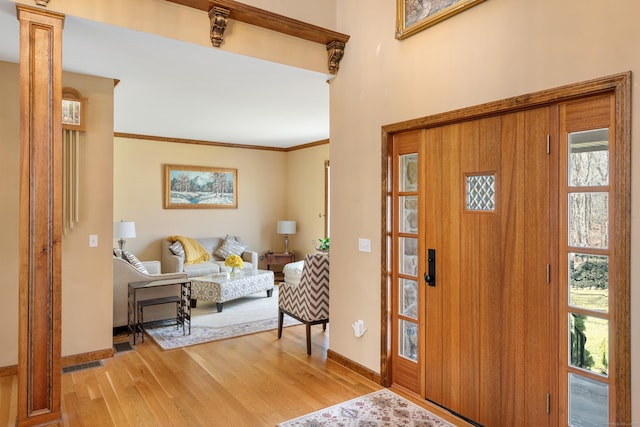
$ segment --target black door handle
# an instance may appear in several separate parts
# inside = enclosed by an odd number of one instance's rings
[[[424,279],[427,284],[434,287],[436,286],[436,253],[435,249],[428,249],[428,273],[424,273]]]

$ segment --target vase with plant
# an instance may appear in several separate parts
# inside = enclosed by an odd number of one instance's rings
[[[325,253],[329,253],[330,247],[330,239],[331,238],[328,237],[324,238],[318,238],[317,244],[316,242],[314,242],[314,246],[317,251]]]
[[[239,273],[242,268],[243,268],[243,261],[241,257],[237,255],[233,254],[226,258],[224,263],[226,267],[231,267],[231,271],[229,275],[234,276]]]

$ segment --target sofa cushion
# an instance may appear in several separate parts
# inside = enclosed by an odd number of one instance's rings
[[[169,250],[175,255],[180,256],[184,258],[185,257],[185,253],[184,249],[182,245],[179,241],[175,241],[169,246]]]
[[[134,254],[126,250],[124,250],[123,252],[122,250],[123,257],[134,267],[139,271],[145,274],[149,274],[147,269],[146,268],[139,260]]]
[[[240,256],[245,250],[248,247],[231,236],[227,236],[220,244],[218,248],[214,251],[214,255],[219,257],[225,259],[231,255],[236,255]]]
[[[194,264],[210,260],[212,255],[206,250],[198,240],[183,236],[170,236],[166,239],[172,242],[176,241],[180,242],[184,250],[185,254],[185,264]]]

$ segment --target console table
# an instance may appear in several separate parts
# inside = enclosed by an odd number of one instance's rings
[[[271,270],[271,266],[283,266],[287,264],[295,261],[295,255],[292,253],[266,253],[265,256],[266,266],[267,270]],[[284,281],[284,274],[280,271],[275,273],[275,279],[279,281]]]
[[[136,345],[136,337],[139,332],[144,343],[144,334],[143,313],[144,307],[163,304],[176,304],[176,326],[182,326],[184,335],[191,333],[191,281],[180,279],[160,279],[156,280],[151,280],[134,282],[128,283],[128,328],[130,333],[133,333],[133,344]],[[176,296],[171,296],[138,300],[138,291],[145,289],[166,287],[171,286],[178,288]]]

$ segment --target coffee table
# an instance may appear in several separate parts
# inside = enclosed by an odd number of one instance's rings
[[[222,311],[224,302],[236,299],[262,291],[266,291],[268,297],[272,296],[274,285],[274,275],[273,271],[265,270],[242,270],[234,276],[228,278],[226,273],[222,273],[204,276],[200,276],[191,278],[191,307],[195,308],[198,299],[215,302],[216,304],[218,313]]]

